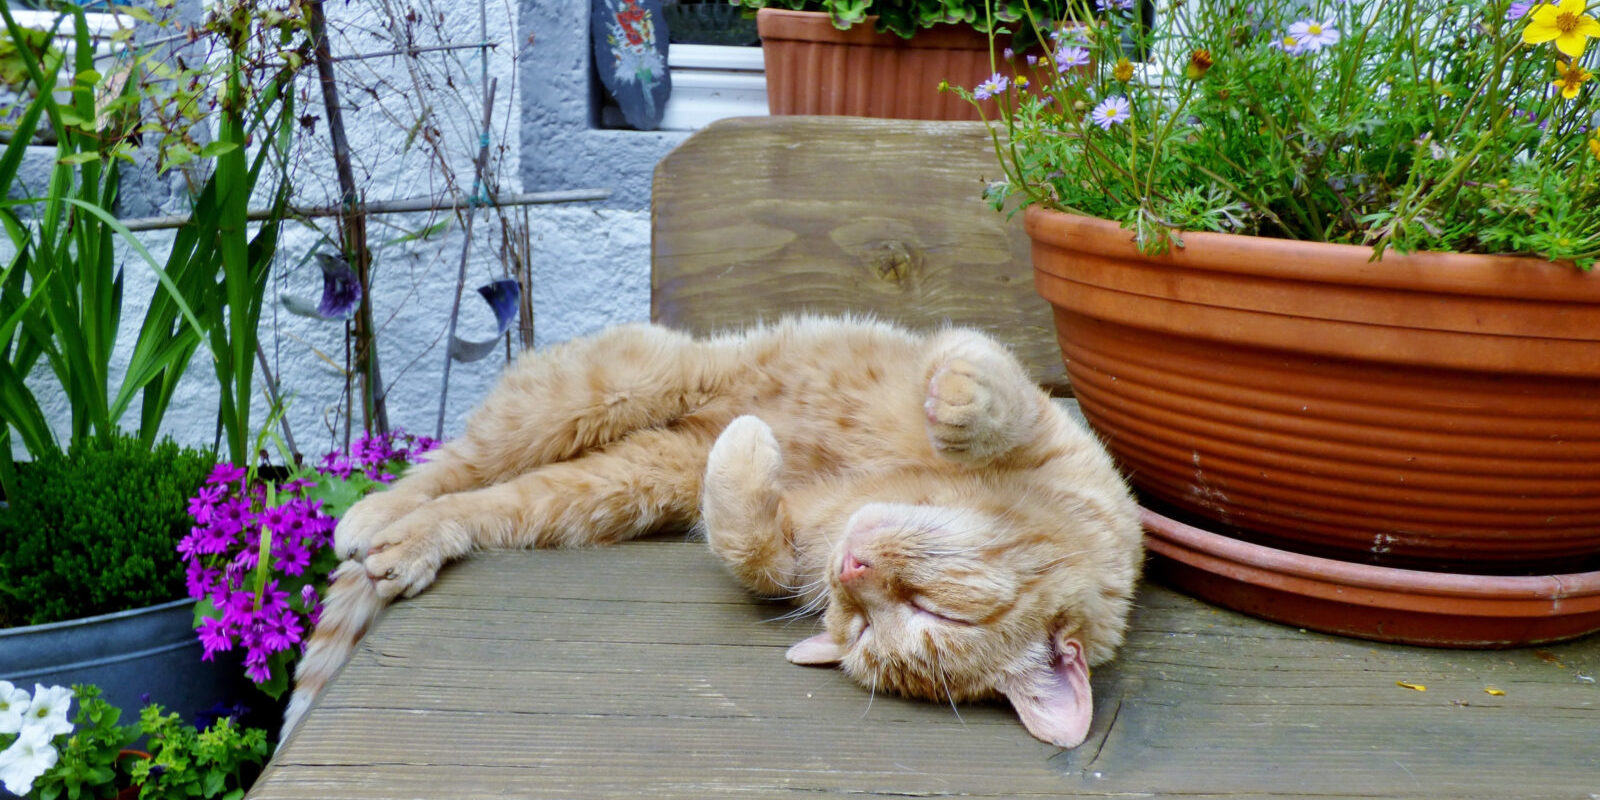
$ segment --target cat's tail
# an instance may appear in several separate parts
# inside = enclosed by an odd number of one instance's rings
[[[358,642],[386,604],[378,594],[363,565],[354,560],[342,562],[333,574],[333,580],[324,600],[319,620],[296,670],[295,687],[286,711],[279,739],[280,749],[312,704],[350,656]]]

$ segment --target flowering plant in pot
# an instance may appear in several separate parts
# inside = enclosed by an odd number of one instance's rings
[[[1487,646],[1547,640],[1600,629],[1600,292],[1600,278],[1588,273],[1600,251],[1600,104],[1594,103],[1600,24],[1582,0],[1540,3],[1445,0],[1196,0],[1162,10],[1153,28],[1131,31],[1149,50],[1148,64],[1121,57],[1117,22],[1059,34],[1048,56],[1055,79],[1022,82],[1006,67],[960,95],[1001,100],[990,122],[1003,175],[987,192],[999,209],[1022,207],[1034,248],[1036,286],[1053,305],[1068,370],[1082,408],[1154,509],[1152,548],[1190,588],[1259,613],[1316,627],[1400,640]],[[1326,585],[1326,575],[1351,572],[1364,589]]]
[[[221,716],[188,725],[158,704],[145,704],[136,725],[119,725],[123,710],[103,700],[96,685],[76,685],[71,687],[35,685],[33,692],[0,680],[0,786],[15,796],[45,800],[111,797],[215,798],[238,799],[253,781],[269,750],[264,730],[241,727],[231,716]],[[126,749],[143,736],[146,750]],[[74,702],[78,708],[68,719]]]
[[[729,0],[735,5],[756,9],[765,62],[769,107],[772,114],[818,114],[920,119],[978,120],[978,112],[958,97],[939,92],[940,83],[971,84],[994,71],[989,36],[999,36],[1006,47],[1025,52],[1036,46],[1036,31],[1051,30],[1072,12],[1070,0],[1015,1],[939,0],[912,3],[905,0]],[[1134,8],[1135,0],[1096,0],[1104,9]]]
[[[189,596],[196,601],[195,625],[205,661],[239,646],[246,675],[274,699],[283,694],[303,640],[316,625],[327,574],[338,564],[331,540],[337,518],[369,491],[392,482],[409,465],[439,445],[431,438],[398,432],[388,435],[363,435],[346,451],[332,451],[316,464],[297,466],[273,481],[256,465],[218,464],[188,504],[195,526],[177,547],[184,559]]]

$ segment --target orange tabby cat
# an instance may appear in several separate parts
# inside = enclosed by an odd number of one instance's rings
[[[665,526],[698,524],[731,573],[753,592],[823,608],[824,630],[788,650],[792,663],[838,664],[860,684],[944,703],[1006,695],[1034,736],[1068,748],[1084,741],[1092,714],[1088,666],[1109,659],[1122,639],[1142,555],[1136,505],[1108,457],[1091,435],[1048,399],[1002,346],[975,331],[952,329],[919,336],[879,322],[804,318],[703,341],[653,326],[625,326],[522,357],[473,415],[465,432],[385,492],[368,497],[348,511],[335,533],[342,564],[300,666],[283,733],[290,731],[387,601],[424,590],[443,563],[479,548],[584,546],[622,541]]]

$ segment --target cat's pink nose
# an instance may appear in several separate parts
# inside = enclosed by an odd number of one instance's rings
[[[847,584],[859,579],[870,570],[870,565],[860,561],[853,554],[846,552],[840,572],[840,581]]]

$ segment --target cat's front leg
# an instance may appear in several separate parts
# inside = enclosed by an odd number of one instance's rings
[[[977,464],[992,462],[1035,439],[1046,398],[1028,377],[1021,365],[1001,345],[975,331],[953,330],[936,335],[929,343],[925,370],[926,390],[923,404],[929,440],[937,454],[959,462]]]
[[[758,594],[775,597],[793,595],[797,590],[794,585],[795,557],[790,538],[790,525],[780,492],[781,450],[768,424],[753,416],[742,416],[732,421],[715,442],[707,460],[701,503],[702,518],[711,548],[745,586]]]
[[[639,431],[627,438],[574,459],[546,465],[492,486],[437,496],[374,535],[363,564],[381,597],[412,596],[431,584],[440,566],[477,548],[558,547],[587,546],[619,542],[665,526],[690,524],[701,489],[701,472],[710,444],[710,435],[696,430],[666,430]]]

